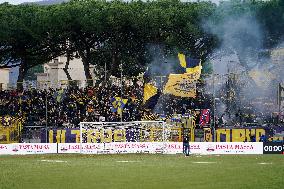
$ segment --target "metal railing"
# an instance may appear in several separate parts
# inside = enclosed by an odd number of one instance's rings
[[[21,141],[19,142],[26,143],[41,143],[42,141],[42,136],[45,132],[45,126],[24,126],[21,133]]]

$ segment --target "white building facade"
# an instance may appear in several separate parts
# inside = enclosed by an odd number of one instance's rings
[[[65,72],[64,71],[65,66],[67,61],[67,57],[65,56],[60,56],[47,63],[43,65],[44,69],[44,73],[37,73],[37,84],[39,88],[47,88],[45,87],[57,88],[66,86],[70,81],[69,81]],[[70,75],[72,81],[76,81],[79,87],[85,87],[87,82],[86,80],[83,63],[81,59],[77,58],[73,59],[69,61],[68,71]],[[94,66],[90,64],[90,72],[92,76],[93,79],[94,77]]]
[[[11,69],[9,68],[3,68],[1,69],[0,70],[0,91],[3,90],[7,90],[9,87],[10,81],[12,76],[11,71]]]

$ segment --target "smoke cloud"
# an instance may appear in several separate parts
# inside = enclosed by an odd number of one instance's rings
[[[218,115],[226,114],[233,119],[238,112],[249,113],[253,111],[257,114],[263,116],[277,110],[276,99],[277,101],[277,84],[283,80],[280,76],[284,73],[276,63],[271,59],[269,50],[263,48],[263,37],[264,29],[263,29],[255,16],[253,11],[248,11],[241,15],[234,14],[231,7],[227,4],[226,10],[228,10],[223,19],[216,21],[212,19],[204,23],[204,29],[213,34],[220,40],[221,45],[216,49],[215,49],[210,58],[210,61],[213,65],[214,75],[215,73],[214,91],[216,99],[216,109]],[[207,91],[213,94],[213,85],[212,78],[207,78]]]

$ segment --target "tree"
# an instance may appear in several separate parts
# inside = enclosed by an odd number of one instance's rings
[[[283,34],[284,28],[284,1],[280,0],[270,0],[272,1],[268,1],[260,3],[258,8],[257,11],[257,16],[258,20],[261,24],[265,30],[264,35],[264,46],[270,48],[278,44],[283,41],[284,37],[284,32]]]
[[[49,45],[55,47],[53,54],[56,55],[64,55],[68,58],[67,59],[65,66],[63,69],[64,73],[65,71],[66,76],[69,81],[73,81],[68,70],[69,68],[69,62],[76,57],[75,54],[76,50],[74,44],[70,42],[70,37],[72,30],[72,29],[71,25],[72,21],[69,14],[65,10],[63,5],[58,4],[60,5],[46,6],[47,12],[47,14],[44,14],[43,17],[45,24],[45,29],[48,34],[49,41]]]
[[[68,71],[69,60],[73,58],[76,54],[81,57],[84,67],[85,74],[89,84],[92,85],[92,76],[90,72],[90,65],[95,65],[97,70],[102,70],[106,64],[109,75],[118,75],[119,66],[122,65],[124,71],[124,75],[132,76],[142,72],[151,60],[148,47],[150,43],[165,46],[166,53],[176,56],[178,51],[183,51],[188,52],[191,56],[201,58],[205,60],[216,44],[215,38],[210,34],[205,32],[202,26],[202,20],[210,17],[216,8],[214,4],[210,3],[184,3],[177,0],[173,1],[168,0],[148,2],[136,1],[132,2],[114,1],[109,2],[105,1],[89,0],[73,0],[73,1],[57,5],[47,6],[26,5],[12,6],[7,4],[1,5],[1,10],[0,17],[1,25],[0,34],[2,66],[15,66],[20,65],[21,73],[18,81],[22,81],[26,72],[30,67],[46,62],[52,58],[64,54],[67,56],[67,62],[64,70],[68,78],[72,79]]]
[[[33,67],[44,63],[48,61],[54,57],[54,53],[56,48],[54,46],[50,46],[48,34],[45,30],[43,23],[42,17],[46,12],[45,8],[34,5],[26,5],[14,6],[6,4],[2,4],[0,7],[0,26],[1,24],[0,33],[0,47],[1,45],[0,54],[2,55],[1,64],[1,68],[10,67],[14,67],[19,66],[19,75],[17,80],[18,84],[17,86],[20,91],[23,87],[23,80],[28,70]]]
[[[59,9],[57,12],[57,18],[63,18],[63,20],[60,20],[58,25],[58,31],[61,31],[61,35],[68,43],[70,48],[67,54],[72,55],[76,51],[81,58],[83,63],[85,75],[88,83],[90,86],[93,83],[92,76],[90,72],[90,65],[95,63],[92,62],[94,53],[100,46],[101,42],[101,38],[103,38],[103,21],[104,17],[102,13],[104,6],[103,2],[97,1],[72,1],[66,4],[58,5]]]
[[[139,31],[138,25],[144,24],[136,13],[140,12],[142,7],[137,7],[131,6],[134,4],[127,4],[124,2],[116,1],[108,3],[105,9],[104,13],[106,20],[104,23],[106,28],[107,28],[104,32],[104,38],[102,39],[100,48],[97,48],[94,55],[94,62],[98,63],[98,66],[102,67],[106,64],[109,71],[108,73],[112,75],[119,76],[121,73],[116,71],[120,69],[120,65],[122,65],[123,73],[125,75],[131,76],[136,75],[144,70],[144,67],[147,63],[148,59],[146,46],[147,42],[144,31]]]

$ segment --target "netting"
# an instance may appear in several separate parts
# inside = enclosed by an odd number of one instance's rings
[[[134,122],[84,122],[80,123],[80,139],[81,143],[99,143],[120,142],[161,142],[166,141],[169,137],[167,132],[169,129],[163,121],[136,121]]]
[[[138,152],[145,153],[163,153],[164,151],[166,141],[167,143],[171,138],[171,127],[162,121],[135,121],[133,122],[84,122],[80,123],[80,144],[81,153],[140,153]]]
[[[173,122],[155,121],[136,121],[132,122],[80,122],[80,152],[83,153],[97,154],[112,153],[112,154],[117,153],[181,153],[183,148],[178,147],[174,147],[174,152],[171,145],[181,144],[179,143],[182,142],[182,138],[185,134],[189,136],[191,135],[190,127],[188,125],[176,124],[171,123]]]

